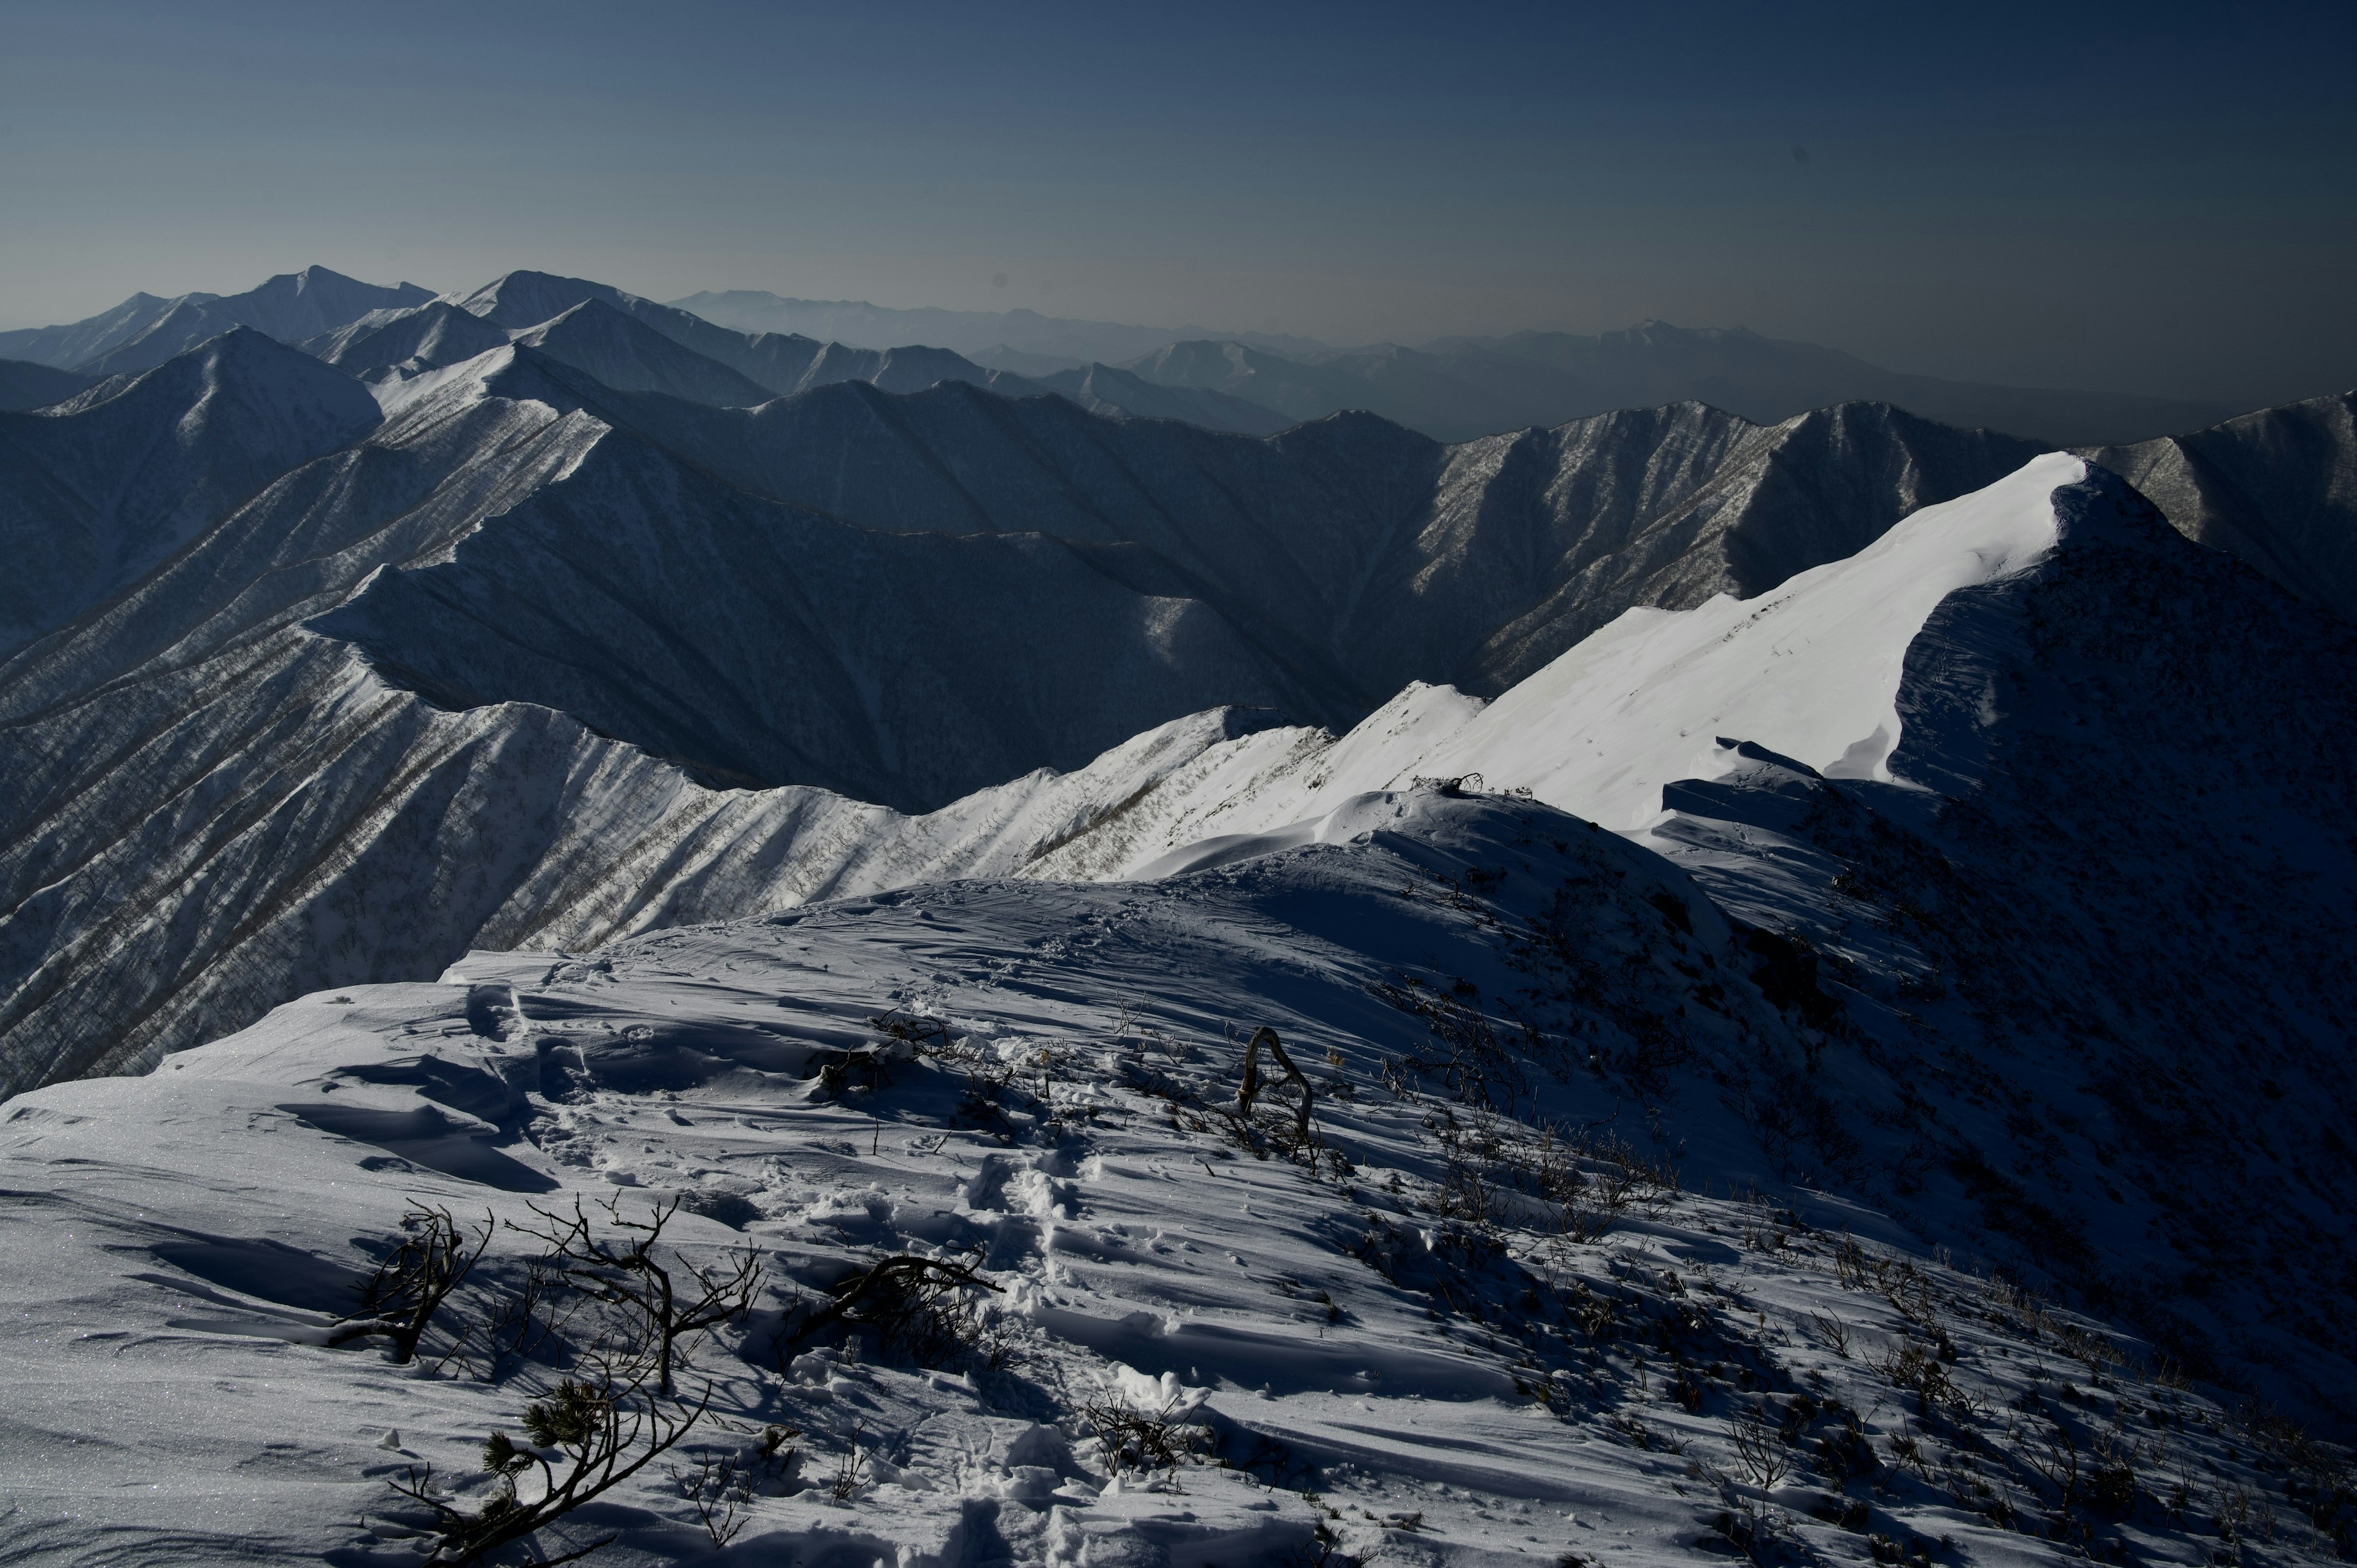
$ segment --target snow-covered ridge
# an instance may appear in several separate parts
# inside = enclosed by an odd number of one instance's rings
[[[1478,776],[1486,789],[1519,790],[1622,832],[1639,832],[1662,820],[1663,787],[1684,779],[1714,779],[1737,765],[1727,736],[1765,746],[1831,777],[1891,780],[1890,758],[1902,738],[1898,696],[1908,651],[1933,609],[1954,590],[1999,581],[2043,561],[2058,539],[2053,493],[2087,477],[2083,461],[2061,453],[2039,458],[1985,490],[1915,512],[1853,558],[1804,571],[1755,601],[1721,595],[1690,610],[1631,609],[1486,706],[1445,688],[1414,687],[1331,744],[1308,737],[1253,736],[1214,750],[1164,783],[1125,819],[1117,856],[1085,842],[1066,845],[1035,869],[1041,874],[1124,870],[1147,875],[1194,839],[1276,832],[1364,792],[1402,788],[1415,779]]]

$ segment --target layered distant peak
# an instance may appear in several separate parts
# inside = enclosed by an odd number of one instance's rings
[[[1219,388],[1237,377],[1250,374],[1259,356],[1238,342],[1200,339],[1168,344],[1122,367],[1160,384]]]
[[[0,333],[0,354],[57,368],[69,368],[82,364],[136,337],[178,305],[206,303],[219,296],[199,292],[168,299],[139,292],[110,310],[76,323]]]
[[[1287,416],[1222,392],[1206,388],[1159,385],[1135,372],[1099,363],[1031,378],[1029,387],[1058,392],[1092,413],[1109,415],[1171,419],[1210,429],[1257,435],[1274,434],[1297,423]],[[990,388],[1006,395],[1026,395],[1017,389],[1024,379],[996,371]]]
[[[617,391],[658,392],[715,406],[748,406],[767,402],[774,395],[769,389],[725,365],[684,347],[598,298],[590,298],[514,338],[516,345],[534,349]]]
[[[78,393],[90,385],[90,377],[33,361],[0,359],[0,411],[33,409],[50,405]]]
[[[884,350],[872,375],[866,378],[880,390],[889,392],[909,392],[920,391],[947,380],[982,384],[988,381],[988,374],[962,356],[947,349],[920,346],[907,346]]]
[[[374,311],[412,307],[433,297],[429,292],[408,283],[388,287],[370,285],[315,265],[295,274],[277,275],[244,294],[218,297],[191,295],[177,301],[135,334],[76,366],[91,374],[110,375],[147,370],[233,328],[249,327],[285,343],[297,343],[334,330]]]
[[[287,470],[360,439],[382,418],[374,399],[352,379],[252,328],[238,328],[136,377],[116,377],[38,413],[0,415],[0,536],[11,541],[11,571],[0,579],[0,656],[67,622],[134,582],[212,522]]]
[[[326,362],[364,381],[373,381],[391,371],[405,374],[457,363],[508,342],[508,332],[447,301],[437,299],[413,309],[372,313],[336,332],[310,340],[303,346]]]
[[[639,300],[604,284],[526,270],[513,271],[467,295],[445,297],[466,312],[515,333],[533,328],[593,299],[626,312]]]
[[[247,441],[268,440],[271,433],[307,424],[361,433],[376,422],[376,404],[364,390],[306,353],[256,329],[238,326],[145,371],[110,376],[42,415],[59,419],[116,404],[123,418],[157,419],[166,410],[184,408],[167,433],[176,439],[191,439],[214,424]]]
[[[213,307],[284,342],[294,343],[332,331],[371,312],[415,307],[434,298],[432,292],[407,282],[388,287],[371,285],[315,264],[294,274],[275,275],[247,294],[217,301]]]

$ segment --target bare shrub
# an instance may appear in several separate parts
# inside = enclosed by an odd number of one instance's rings
[[[983,1276],[974,1261],[949,1261],[901,1254],[879,1259],[831,1288],[825,1303],[790,1315],[771,1338],[771,1348],[781,1366],[796,1349],[827,1328],[840,1325],[874,1331],[882,1349],[928,1366],[944,1366],[963,1356],[972,1356],[988,1369],[1004,1364],[1008,1349],[976,1293],[998,1294],[1001,1288]]]
[[[668,1474],[693,1506],[716,1551],[726,1548],[750,1520],[739,1512],[751,1501],[752,1468],[740,1454],[700,1455],[692,1471],[673,1467]]]
[[[1314,1095],[1309,1082],[1289,1057],[1275,1030],[1264,1026],[1256,1030],[1247,1044],[1237,1101],[1238,1114],[1249,1120],[1262,1084],[1257,1054],[1265,1043],[1274,1059],[1297,1089],[1300,1096],[1295,1113],[1294,1150],[1310,1145]]]
[[[1758,1409],[1747,1406],[1729,1421],[1729,1436],[1737,1461],[1749,1482],[1763,1493],[1771,1493],[1792,1468],[1792,1455],[1787,1437],[1780,1428],[1767,1422]]]
[[[544,1223],[539,1227],[511,1227],[548,1246],[547,1262],[568,1284],[600,1302],[634,1311],[642,1320],[658,1391],[670,1394],[681,1342],[745,1315],[759,1289],[762,1269],[759,1254],[748,1245],[718,1268],[706,1271],[662,1241],[665,1230],[680,1209],[677,1198],[654,1202],[644,1220],[626,1218],[619,1196],[599,1205],[609,1230],[601,1236],[576,1196],[570,1214],[531,1206]]]
[[[1082,1405],[1080,1416],[1100,1444],[1107,1474],[1163,1472],[1170,1475],[1209,1444],[1209,1432],[1182,1407],[1183,1395],[1174,1394],[1158,1407],[1141,1410],[1118,1395]]]
[[[410,1363],[436,1313],[465,1281],[488,1245],[493,1229],[490,1216],[470,1240],[446,1208],[421,1205],[409,1209],[402,1219],[400,1238],[361,1289],[361,1302],[356,1311],[339,1319],[326,1343],[338,1347],[361,1337],[382,1337],[391,1340],[395,1363]]]

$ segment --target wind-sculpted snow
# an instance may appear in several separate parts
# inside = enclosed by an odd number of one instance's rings
[[[563,1289],[538,1299],[565,1326],[536,1345],[511,1316],[546,1213],[639,1221],[676,1199],[658,1258],[712,1269],[749,1249],[762,1273],[749,1310],[681,1345],[683,1408],[706,1412],[680,1450],[535,1541],[545,1557],[618,1533],[616,1561],[711,1562],[700,1498],[749,1560],[1160,1567],[1400,1558],[1464,1568],[1598,1559],[1636,1568],[1709,1553],[1996,1564],[2187,1558],[2226,1537],[2261,1562],[2324,1562],[2348,1534],[2336,1453],[2166,1367],[2160,1348],[1931,1252],[1949,1219],[1925,1193],[1898,1213],[1800,1187],[1747,1121],[1794,1079],[1903,1109],[1927,1091],[1818,1006],[1675,866],[1541,803],[1421,790],[1351,801],[1335,840],[1148,885],[953,884],[634,938],[595,953],[479,951],[430,983],[321,991],[146,1077],[62,1084],[12,1101],[0,1125],[0,1254],[12,1396],[0,1412],[15,1558],[27,1563],[414,1563],[432,1517],[390,1489],[427,1464],[451,1506],[480,1507],[484,1444],[580,1364],[606,1309]],[[405,1367],[328,1331],[417,1205],[490,1226],[489,1251]],[[941,1318],[813,1324],[813,1310],[883,1255],[971,1268],[973,1305]],[[1242,1036],[1273,1027],[1302,1074],[1244,1094]],[[1126,1455],[1106,1419],[1125,1412],[1168,1434],[1168,1464]]]

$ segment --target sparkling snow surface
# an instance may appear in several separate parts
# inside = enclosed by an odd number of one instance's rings
[[[425,1460],[464,1487],[486,1432],[513,1427],[532,1378],[493,1385],[388,1365],[373,1348],[324,1348],[322,1330],[408,1202],[529,1221],[535,1198],[689,1196],[683,1239],[705,1258],[748,1240],[768,1252],[780,1290],[880,1252],[979,1247],[1014,1356],[1005,1368],[889,1366],[843,1346],[772,1365],[756,1331],[729,1329],[694,1354],[689,1384],[717,1391],[691,1451],[740,1452],[767,1422],[802,1429],[801,1471],[762,1487],[731,1563],[1231,1564],[1301,1561],[1319,1524],[1352,1557],[1469,1564],[1674,1562],[1726,1545],[1714,1522],[1744,1500],[1778,1509],[1796,1551],[1863,1561],[1864,1529],[1989,1563],[2061,1559],[2063,1547],[1990,1528],[1904,1471],[1747,1490],[1729,1452],[1730,1419],[1765,1395],[1855,1412],[1878,1450],[1917,1419],[1868,1367],[1908,1326],[1889,1300],[1838,1283],[1835,1231],[1896,1237],[1886,1220],[1827,1197],[1795,1212],[1728,1196],[1765,1177],[1728,1112],[1690,1103],[1674,1146],[1617,1119],[1647,1155],[1678,1160],[1689,1190],[1633,1207],[1598,1240],[1451,1221],[1435,1130],[1467,1113],[1426,1089],[1384,1087],[1383,1058],[1420,1048],[1421,1025],[1367,989],[1415,965],[1501,989],[1549,975],[1514,956],[1513,930],[1567,896],[1590,921],[1587,1042],[1609,1055],[1616,1017],[1686,1016],[1732,1065],[1799,1048],[1793,1032],[1739,978],[1729,929],[1664,862],[1540,805],[1420,792],[1355,801],[1347,843],[1146,886],[955,884],[748,923],[650,934],[594,954],[477,953],[436,983],[314,994],[144,1078],[82,1080],[18,1097],[0,1120],[8,1398],[0,1414],[11,1563],[414,1562],[386,1478]],[[1252,1155],[1168,1096],[1232,1097],[1242,1030],[1275,1026],[1317,1082],[1319,1137],[1349,1167]],[[866,1019],[891,1007],[937,1016],[1016,1072],[996,1112],[971,1114],[950,1071],[909,1062],[887,1089],[829,1093],[808,1071],[814,1052],[870,1038]],[[1993,1303],[1984,1282],[1925,1267],[1957,1348],[1953,1376],[1991,1408],[2083,1373]],[[1201,1410],[1217,1446],[1168,1480],[1112,1479],[1071,1411],[1116,1390],[1134,1405]],[[543,1545],[620,1530],[608,1563],[712,1561],[679,1487],[657,1467]],[[1598,1075],[1535,1082],[1524,1117],[1615,1129],[1617,1099]],[[872,1455],[856,1494],[838,1502],[825,1480],[854,1448]],[[2121,1381],[2109,1399],[2206,1408]],[[2185,1558],[2182,1543],[2129,1530],[2137,1552]]]

